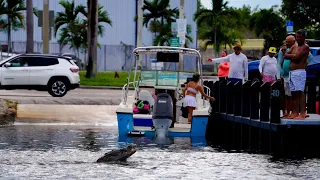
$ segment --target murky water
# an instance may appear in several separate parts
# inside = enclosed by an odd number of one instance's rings
[[[13,127],[6,127],[0,128],[0,179],[120,179],[215,179],[320,179],[320,159],[286,160],[273,159],[271,156],[242,153],[232,153],[220,152],[208,146],[204,139],[177,138],[173,139],[169,139],[165,142],[158,142],[152,139],[144,138],[136,138],[130,139],[124,138],[118,139],[116,127],[105,126],[93,127],[84,126],[48,125],[24,125],[20,124]],[[95,163],[96,160],[106,152],[126,145],[128,143],[133,143],[137,144],[137,152],[124,163],[112,164],[107,164]]]

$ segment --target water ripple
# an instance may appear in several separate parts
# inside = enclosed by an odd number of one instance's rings
[[[228,153],[211,147],[202,142],[194,141],[194,139],[186,138],[178,138],[170,139],[164,144],[159,144],[152,139],[146,138],[135,138],[120,142],[117,135],[117,131],[116,127],[98,127],[68,126],[44,126],[20,125],[20,126],[0,128],[0,179],[132,179],[136,178],[141,179],[235,179],[320,179],[320,164],[318,159],[276,159],[267,155],[262,155],[242,153]],[[137,152],[125,162],[112,164],[107,164],[95,163],[95,161],[105,153],[113,149],[117,149],[131,143],[137,144]]]

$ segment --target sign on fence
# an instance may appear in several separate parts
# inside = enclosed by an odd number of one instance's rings
[[[170,39],[170,46],[173,47],[180,47],[179,38],[180,37],[173,37],[171,38]]]
[[[172,34],[173,36],[177,36],[178,34],[177,23],[176,22],[172,22],[171,24],[171,28]]]
[[[280,90],[274,89],[273,91],[272,89],[271,96],[275,97],[279,97],[280,95]]]
[[[292,21],[288,21],[287,23],[286,21],[286,29],[287,33],[293,32],[293,22]]]

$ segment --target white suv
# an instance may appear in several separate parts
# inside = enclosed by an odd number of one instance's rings
[[[55,55],[35,54],[22,54],[10,57],[0,62],[0,88],[9,90],[10,89],[32,89],[42,91],[48,91],[51,96],[57,97],[61,97],[66,95],[67,91],[74,89],[78,87],[80,83],[79,72],[79,67],[72,61],[67,57],[59,56]]]

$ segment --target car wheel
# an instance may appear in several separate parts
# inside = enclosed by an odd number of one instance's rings
[[[49,83],[48,91],[51,96],[56,97],[62,97],[67,94],[68,88],[67,90],[67,85],[66,81],[59,79],[55,79],[57,80],[52,80],[51,83]]]

